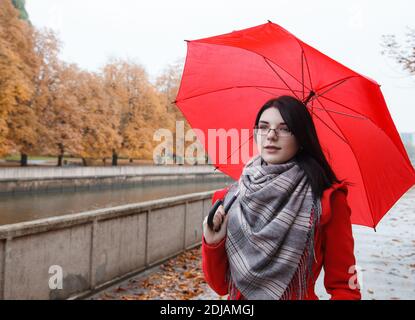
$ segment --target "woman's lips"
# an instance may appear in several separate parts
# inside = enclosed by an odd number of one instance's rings
[[[282,148],[280,148],[273,146],[267,146],[263,148],[269,153],[274,153],[280,150]]]

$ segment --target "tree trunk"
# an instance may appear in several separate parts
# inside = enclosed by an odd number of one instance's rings
[[[87,162],[85,158],[82,158],[82,160],[83,166],[87,166]]]
[[[64,147],[62,143],[59,143],[57,144],[59,149],[60,153],[58,156],[58,161],[57,166],[60,167],[62,166],[62,162],[64,155]]]
[[[60,154],[58,157],[58,161],[57,165],[58,167],[62,167],[63,158],[63,154]]]
[[[21,166],[27,166],[28,164],[28,155],[23,153],[21,155],[21,162],[20,160]]]
[[[117,166],[118,162],[118,156],[116,152],[114,151],[116,150],[113,150],[112,161],[112,166]]]
[[[129,160],[130,163],[133,163],[133,159],[131,157]]]

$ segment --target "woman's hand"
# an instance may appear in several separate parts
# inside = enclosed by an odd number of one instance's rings
[[[213,245],[218,243],[226,236],[228,217],[229,216],[225,214],[223,205],[220,205],[215,213],[213,220],[214,231],[210,229],[207,223],[208,216],[206,216],[203,223],[203,234],[205,238],[206,243]]]

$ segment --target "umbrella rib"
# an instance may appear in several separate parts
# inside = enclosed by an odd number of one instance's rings
[[[346,140],[335,131],[323,120],[313,111],[311,111],[313,115],[317,117],[321,122],[337,136],[340,138],[338,139],[340,139],[347,144],[348,144],[348,141]]]
[[[264,92],[273,96],[275,96],[275,93],[264,90],[258,87],[255,88],[258,90]],[[284,88],[275,88],[273,89],[283,90],[290,91],[290,89]],[[293,90],[295,91],[302,92],[298,90],[297,90]]]
[[[304,60],[305,60],[308,73],[310,83],[311,87],[312,89],[313,87],[312,81],[311,77],[311,74],[309,66],[308,61],[303,48],[301,44],[297,38],[296,39],[300,46],[304,56]],[[310,91],[312,91],[311,89]]]
[[[280,75],[273,67],[269,62],[267,58],[263,57],[265,62],[268,64],[268,65],[280,79],[294,95],[299,101],[300,99],[296,94],[294,91]],[[297,78],[296,80],[298,81]]]
[[[340,106],[350,110],[362,116],[365,120],[369,120],[370,119],[363,114],[343,104],[331,99],[324,96],[321,96],[321,98],[323,98]]]
[[[303,47],[300,41],[297,37],[290,33],[287,34],[289,34],[294,38],[300,47],[302,52],[303,57],[304,55],[304,60],[305,60],[308,73],[310,84],[311,88],[313,88],[312,80],[311,78],[311,74],[307,58]],[[306,88],[310,91],[313,91],[313,89]],[[304,86],[304,82],[303,80],[303,84]]]
[[[349,142],[348,141],[343,132],[335,121],[327,111],[327,113],[328,115],[338,129],[342,134],[344,138],[349,146],[356,160],[357,165],[359,169],[363,184],[363,185],[365,192],[370,212],[370,215],[372,219],[373,226],[374,228],[376,227],[374,222],[373,211],[371,204],[369,200],[368,194],[365,182],[364,175],[362,174],[362,170],[359,162],[355,152],[353,148]],[[325,106],[323,104],[320,100],[321,99],[317,98],[317,102],[326,110]]]
[[[306,99],[305,98],[304,85],[304,51],[302,50],[301,58],[301,62],[302,76],[302,100]]]
[[[364,117],[362,117],[356,116],[341,112],[332,110],[319,108],[317,107],[312,107],[315,109],[324,110],[330,112],[335,113],[346,116],[355,118],[364,120],[368,120],[368,118]]]
[[[178,100],[174,101],[173,103],[181,102],[186,100],[198,97],[205,95],[214,93],[222,91],[230,90],[235,89],[251,88],[255,88],[259,90],[261,90],[259,88],[275,89],[282,90],[289,90],[289,89],[277,87],[267,86],[232,86],[234,87],[230,87],[218,89],[207,92],[188,97]],[[272,93],[268,92],[266,93],[270,93],[270,94]]]
[[[319,89],[325,88],[331,85],[334,85],[323,92],[315,95],[311,98],[313,99],[317,99],[315,98],[322,96],[333,89],[342,84],[348,80],[357,76],[351,76],[346,78],[338,80],[327,85]]]
[[[363,118],[370,121],[377,127],[385,133],[385,135],[389,136],[385,131],[383,128],[378,125],[371,119],[367,117],[366,117],[361,113],[345,105],[331,99],[323,96],[321,97],[331,102],[336,104],[353,111],[354,112],[360,115],[362,115],[362,119]],[[400,152],[399,149],[398,152]]]
[[[319,88],[319,90],[324,89],[332,85],[334,85],[338,83],[339,82],[343,83],[343,82],[352,78],[359,77],[355,75],[353,76],[349,76],[332,82]],[[322,93],[323,94],[326,92]]]
[[[236,148],[226,159],[226,163],[227,161],[235,152],[240,150],[241,147],[249,141],[251,141],[249,140],[253,137],[253,133],[252,133],[247,140],[240,144],[239,144],[238,148]],[[218,168],[217,166],[216,168]]]
[[[316,94],[315,97],[316,98],[320,96],[322,96],[328,92],[339,86],[348,80],[346,79],[343,80],[337,83],[323,92],[319,94]]]
[[[248,50],[248,51],[256,54],[262,57],[276,74],[281,78],[281,77],[273,67],[272,67],[268,61],[270,61],[276,65],[282,70],[286,73],[296,81],[303,86],[304,86],[310,91],[312,91],[313,90],[309,88],[304,85],[304,81],[302,82],[300,81],[293,75],[278,64],[268,59],[263,55],[255,51],[252,51]],[[310,71],[309,73],[310,83],[312,87],[312,85]],[[308,63],[304,53],[305,60],[308,68]],[[302,50],[303,51],[304,51],[301,45],[302,44],[299,44]],[[298,39],[294,37],[296,40],[298,43]]]
[[[304,48],[303,47],[299,39],[295,36],[289,32],[286,32],[293,37],[300,47],[306,63],[311,88],[313,88],[312,80],[311,79],[311,75],[307,58],[305,54]],[[310,91],[313,91],[313,89],[306,88]],[[304,86],[304,82],[303,80],[303,84]]]

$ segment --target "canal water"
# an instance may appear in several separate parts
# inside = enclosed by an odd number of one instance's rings
[[[233,181],[228,178],[219,177],[207,181],[191,180],[168,182],[147,182],[143,185],[126,186],[122,187],[119,186],[110,188],[106,187],[73,191],[64,191],[6,194],[0,194],[0,225],[9,224],[62,215],[81,212],[85,211],[153,200],[199,192],[221,189],[228,185]]]

